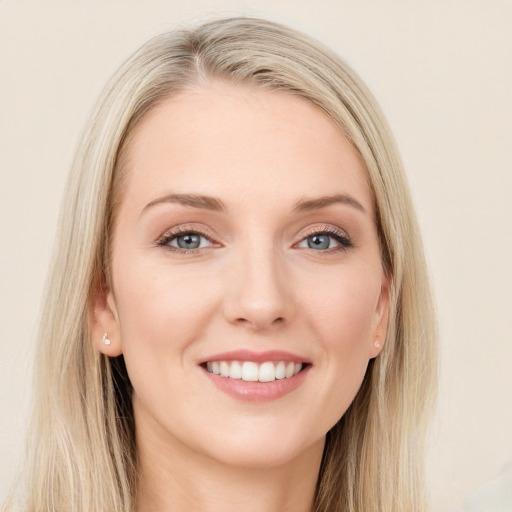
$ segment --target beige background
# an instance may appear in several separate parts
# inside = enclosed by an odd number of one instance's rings
[[[20,449],[29,395],[31,345],[65,176],[80,129],[98,91],[116,65],[149,37],[179,23],[204,20],[213,14],[263,16],[301,29],[331,46],[350,62],[376,94],[396,135],[406,165],[423,232],[436,293],[442,345],[442,374],[439,410],[433,431],[429,467],[435,511],[458,512],[465,498],[495,477],[512,456],[512,0],[407,1],[315,0],[134,1],[130,0],[49,1],[0,0],[0,463],[0,499],[5,495]],[[496,510],[489,499],[485,511]]]

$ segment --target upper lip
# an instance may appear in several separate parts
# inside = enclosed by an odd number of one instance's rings
[[[249,361],[257,363],[287,361],[285,362],[304,363],[310,364],[310,360],[299,355],[286,351],[276,350],[257,352],[245,349],[238,350],[215,354],[200,360],[198,364],[203,364],[208,362],[221,361]]]

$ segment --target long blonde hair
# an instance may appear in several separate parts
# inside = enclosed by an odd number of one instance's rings
[[[169,32],[152,39],[126,61],[107,84],[86,127],[71,169],[60,219],[60,229],[48,281],[38,339],[33,412],[21,510],[88,512],[92,511],[133,512],[137,480],[137,460],[129,381],[122,357],[110,359],[94,351],[88,331],[89,300],[97,287],[109,284],[109,239],[123,177],[118,167],[134,126],[163,99],[207,80],[218,79],[237,84],[251,84],[301,96],[324,110],[347,136],[364,160],[373,192],[384,269],[391,279],[390,318],[384,351],[369,365],[362,387],[347,412],[328,434],[317,487],[315,512],[420,512],[426,510],[423,476],[422,449],[436,384],[436,329],[422,246],[404,174],[390,131],[373,98],[356,74],[334,53],[309,37],[278,24],[251,18],[231,18],[210,22],[194,29]]]

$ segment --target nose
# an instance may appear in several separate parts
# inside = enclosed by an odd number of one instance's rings
[[[232,324],[249,328],[258,331],[274,328],[287,323],[291,320],[294,307],[291,295],[291,284],[283,262],[274,249],[270,247],[265,250],[249,251],[241,255],[232,265],[228,273],[228,283],[224,301],[224,312],[226,320]]]

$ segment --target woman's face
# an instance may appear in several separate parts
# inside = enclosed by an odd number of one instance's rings
[[[127,148],[125,163],[126,182],[116,220],[112,245],[112,289],[108,294],[101,329],[108,332],[113,344],[98,346],[109,355],[123,354],[134,390],[133,401],[138,437],[155,440],[161,445],[184,448],[229,464],[257,467],[281,464],[311,449],[321,450],[325,435],[347,409],[359,389],[370,358],[379,354],[375,342],[383,343],[388,306],[387,281],[382,271],[371,196],[362,162],[349,143],[327,115],[304,99],[280,92],[215,83],[175,96],[155,108],[136,128]]]

